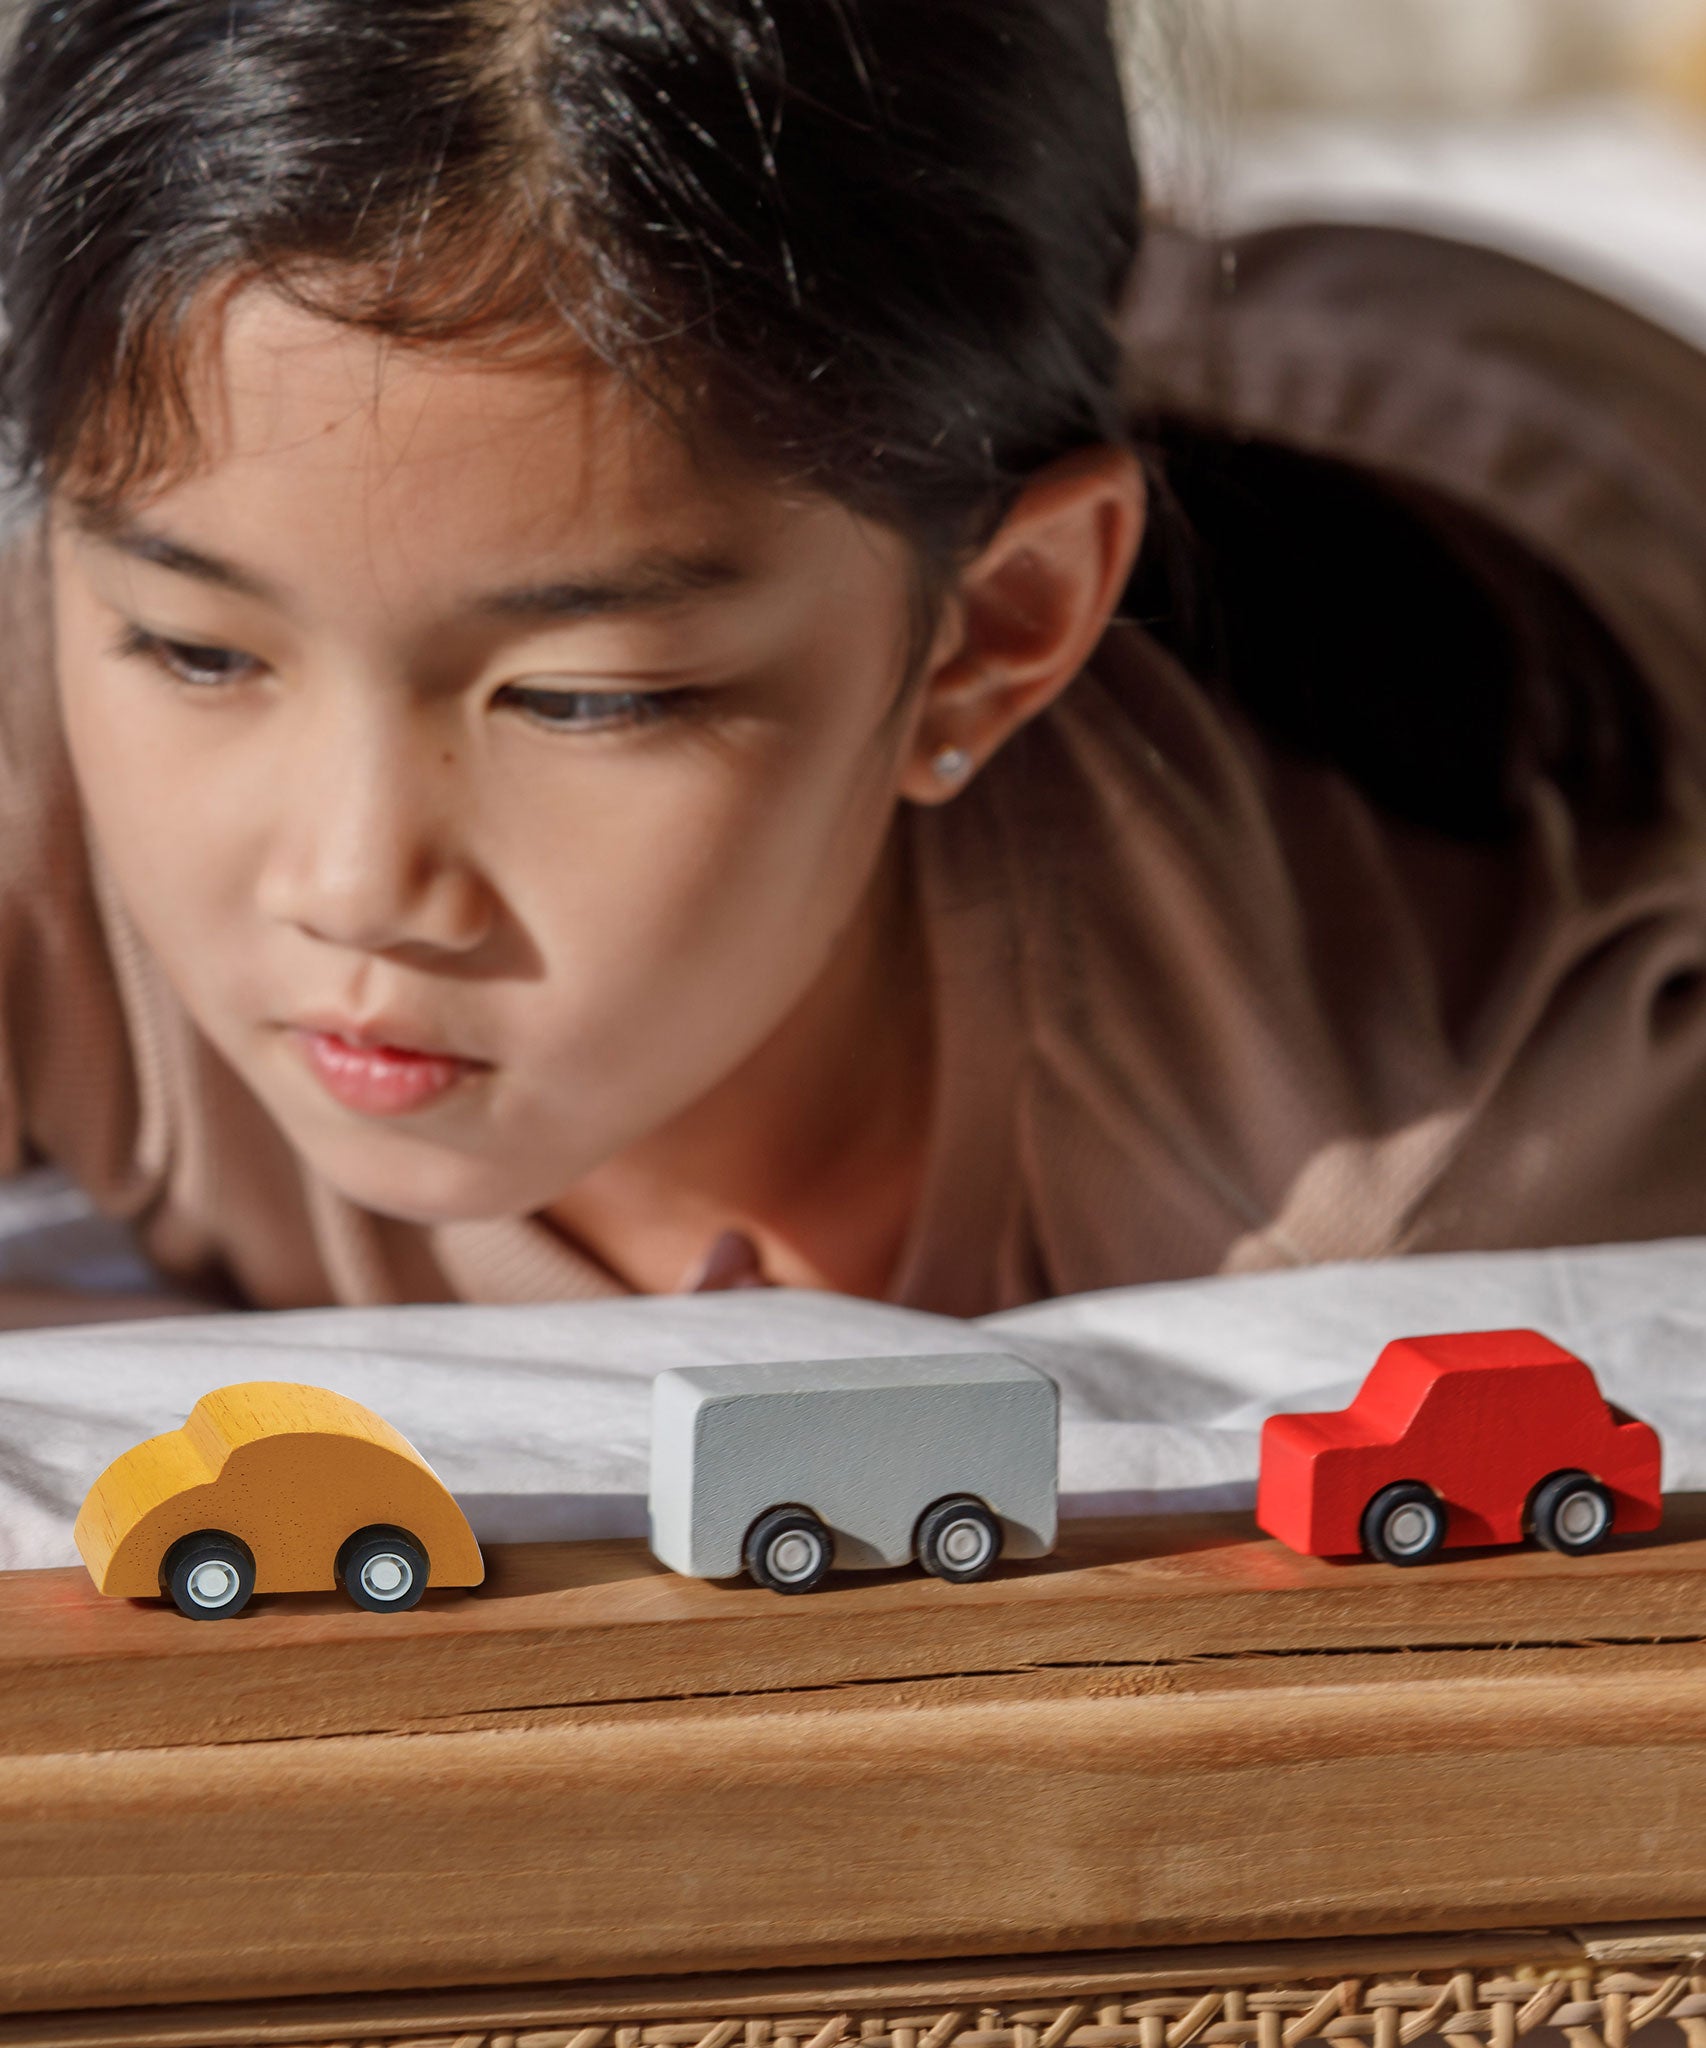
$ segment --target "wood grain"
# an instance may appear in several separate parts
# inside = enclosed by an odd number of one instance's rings
[[[1230,1516],[1070,1526],[1061,1556],[965,1589],[911,1577],[853,1578],[805,1601],[673,1579],[623,1543],[495,1551],[488,1587],[391,1618],[295,1597],[210,1627],[158,1608],[103,1602],[72,1572],[0,1577],[0,2011],[1094,1949],[1692,1916],[1706,1902],[1706,1502],[1673,1502],[1666,1538],[1580,1561],[1527,1552],[1455,1558],[1416,1573],[1295,1558]]]
[[[847,1575],[807,1599],[789,1600],[749,1586],[680,1579],[657,1565],[638,1541],[493,1547],[482,1590],[431,1594],[411,1614],[369,1615],[332,1596],[273,1596],[228,1623],[191,1622],[157,1603],[102,1600],[80,1570],[0,1574],[0,1755],[432,1728],[449,1717],[572,1705],[757,1694],[959,1674],[1175,1664],[1190,1658],[1501,1645],[1706,1639],[1706,1496],[1673,1497],[1662,1531],[1581,1560],[1528,1549],[1452,1555],[1418,1571],[1300,1557],[1256,1533],[1245,1515],[1204,1515],[1065,1523],[1058,1553],[972,1586],[950,1586],[913,1572]]]

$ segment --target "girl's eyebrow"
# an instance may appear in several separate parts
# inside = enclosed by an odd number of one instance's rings
[[[686,555],[654,550],[638,557],[613,574],[593,579],[573,579],[488,592],[474,599],[469,608],[480,614],[508,619],[573,619],[666,608],[691,597],[728,590],[746,581],[746,572],[730,558],[712,553]]]
[[[283,593],[268,581],[250,571],[190,547],[127,516],[98,509],[79,507],[75,513],[75,525],[90,539],[137,560],[281,609],[288,609]]]
[[[728,556],[709,551],[684,554],[657,549],[640,554],[616,570],[593,577],[574,577],[477,593],[466,601],[466,611],[487,617],[528,621],[577,620],[664,609],[693,596],[723,592],[747,580],[747,572]],[[189,546],[126,515],[80,509],[76,516],[80,528],[98,542],[141,561],[285,611],[293,609],[287,593],[254,571]]]

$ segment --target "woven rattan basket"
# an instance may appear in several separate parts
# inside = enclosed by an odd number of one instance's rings
[[[1160,1955],[938,1965],[906,1974],[914,1996],[895,1997],[895,1970],[825,1982],[828,1973],[766,1973],[704,1985],[702,2010],[690,1981],[275,2002],[253,2005],[0,2020],[0,2048],[249,2048],[261,2042],[294,2048],[1301,2048],[1309,2042],[1368,2042],[1372,2048],[1407,2048],[1428,2038],[1506,2048],[1542,2030],[1560,2031],[1574,2048],[1625,2048],[1632,2036],[1665,2020],[1681,2028],[1689,2048],[1706,2048],[1706,1929],[1680,1928],[1433,1937],[1411,1943],[1317,1942]],[[999,1991],[1029,1978],[1054,1985],[1050,1993],[977,1997],[979,1975]],[[945,1995],[919,1996],[934,1977]]]

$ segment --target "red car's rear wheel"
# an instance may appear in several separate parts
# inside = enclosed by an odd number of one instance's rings
[[[1609,1490],[1591,1476],[1578,1470],[1554,1474],[1538,1486],[1530,1502],[1529,1521],[1536,1542],[1564,1555],[1584,1555],[1600,1547],[1613,1530],[1614,1504]]]

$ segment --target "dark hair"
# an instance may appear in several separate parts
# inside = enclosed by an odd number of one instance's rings
[[[1001,513],[1029,473],[1074,448],[1123,437],[1114,313],[1137,251],[1140,194],[1104,0],[314,0],[34,0],[0,88],[0,294],[10,331],[0,358],[0,420],[23,478],[107,503],[166,474],[193,450],[185,373],[200,317],[228,283],[263,280],[306,307],[413,342],[592,352],[775,468],[909,532],[931,552],[955,551]]]

